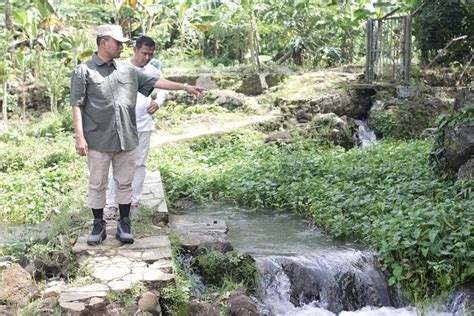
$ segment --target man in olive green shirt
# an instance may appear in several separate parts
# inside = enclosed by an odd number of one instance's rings
[[[97,244],[106,239],[105,221],[103,219],[103,210],[105,206],[109,167],[112,162],[117,189],[116,199],[119,204],[120,217],[117,226],[116,239],[126,243],[133,243],[133,238],[129,216],[132,191],[132,184],[134,169],[134,150],[138,144],[138,140],[135,113],[135,106],[138,91],[147,97],[155,87],[170,90],[178,90],[183,89],[188,93],[199,95],[205,90],[202,88],[170,81],[160,78],[152,78],[147,76],[133,67],[115,59],[120,57],[123,43],[129,40],[123,36],[121,27],[116,25],[104,25],[97,28],[97,41],[98,51],[94,53],[91,59],[81,64],[73,71],[71,79],[71,104],[73,108],[73,118],[76,135],[76,150],[79,155],[88,157],[89,176],[88,199],[88,206],[93,210],[94,220],[92,232],[88,238],[87,243],[91,245]]]

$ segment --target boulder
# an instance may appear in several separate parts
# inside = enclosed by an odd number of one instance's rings
[[[461,166],[458,171],[457,179],[460,180],[467,180],[469,179],[474,180],[474,158],[470,158],[467,162],[462,165]]]
[[[237,108],[241,108],[245,103],[245,97],[243,94],[232,92],[234,91],[223,91],[218,93],[216,98],[214,102],[218,105],[223,107],[229,110],[232,110]]]
[[[374,131],[378,137],[390,137],[398,139],[410,139],[419,137],[427,128],[432,126],[438,116],[449,111],[452,105],[439,98],[426,94],[418,98],[409,98],[403,99],[397,98],[379,99],[375,99],[368,116],[368,124]]]
[[[406,98],[417,97],[421,96],[421,90],[419,87],[415,86],[397,86],[396,89],[396,96],[399,98]]]
[[[445,130],[444,140],[445,156],[450,167],[456,170],[458,170],[461,165],[465,164],[474,153],[474,121],[468,121],[454,127]]]
[[[298,123],[305,123],[310,122],[313,118],[313,114],[304,109],[300,110],[296,113],[296,119]]]
[[[283,270],[287,275],[291,283],[290,302],[296,306],[300,306],[311,302],[320,300],[320,293],[321,289],[319,284],[323,282],[318,277],[310,268],[307,268],[300,264],[296,262],[290,262],[290,263],[283,265]]]
[[[238,292],[233,294],[227,299],[226,303],[227,307],[226,316],[258,316],[259,314],[257,310],[256,302],[248,296],[243,293]]]
[[[317,144],[324,145],[331,145],[340,146],[346,149],[350,149],[354,146],[353,135],[354,124],[348,124],[346,116],[340,117],[333,113],[317,113],[309,124],[301,131],[302,137],[311,138],[316,141]]]
[[[43,297],[47,298],[52,297],[58,297],[61,293],[61,292],[65,287],[65,282],[63,281],[50,281],[46,286],[46,288],[44,292],[43,293]]]
[[[196,81],[196,85],[206,89],[209,90],[218,88],[218,85],[212,79],[210,75],[200,75]]]
[[[330,93],[320,93],[316,95],[300,96],[298,98],[286,97],[278,97],[275,102],[275,106],[280,107],[282,112],[287,118],[296,117],[299,123],[303,123],[311,120],[312,116],[318,113],[333,113],[339,116],[347,116],[360,119],[367,117],[368,112],[371,104],[371,96],[375,93],[374,90],[362,88],[358,89],[341,90]]]
[[[454,108],[455,110],[459,110],[467,106],[474,106],[474,91],[470,91],[468,88],[464,88],[459,91],[456,97],[455,102]]]
[[[290,131],[276,131],[271,133],[264,139],[265,143],[273,143],[288,144],[293,142],[293,139]]]
[[[254,73],[255,74],[246,75],[242,77],[242,84],[237,90],[237,92],[252,96],[258,95],[262,94],[265,89],[269,87],[263,86],[267,83],[262,83],[261,76],[260,74]]]
[[[197,302],[193,301],[188,303],[188,315],[199,316],[220,316],[221,314],[220,308],[214,304],[210,302]]]
[[[193,85],[195,85],[197,81],[200,76],[198,75],[172,75],[170,76],[166,76],[166,79],[177,82],[182,83],[187,83]]]
[[[32,297],[37,293],[37,288],[34,283],[31,275],[18,264],[14,263],[6,267],[2,272],[0,290],[0,301],[7,302],[12,305],[23,307],[27,305]]]
[[[474,311],[474,281],[469,282],[464,284],[458,287],[452,292],[448,296],[445,301],[444,304],[449,312],[453,315],[472,315],[472,311]]]
[[[138,302],[138,305],[141,311],[147,312],[152,314],[153,315],[161,315],[161,308],[159,302],[159,295],[156,294],[152,292],[145,292],[141,297]]]

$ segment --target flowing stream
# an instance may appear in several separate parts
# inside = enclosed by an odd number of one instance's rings
[[[302,218],[287,212],[271,211],[251,211],[223,202],[214,202],[185,211],[186,213],[225,221],[229,228],[226,240],[230,242],[237,251],[251,253],[256,260],[259,273],[260,290],[257,297],[260,313],[264,315],[339,315],[343,316],[354,315],[364,316],[387,315],[418,315],[414,307],[404,305],[398,295],[389,291],[384,275],[377,268],[374,253],[363,249],[355,243],[334,240]],[[442,311],[428,311],[427,315],[453,315],[455,314]]]

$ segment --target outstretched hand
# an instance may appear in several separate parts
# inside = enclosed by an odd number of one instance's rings
[[[198,96],[205,92],[207,90],[201,87],[197,86],[188,85],[187,87],[186,85],[185,91],[188,93],[193,94]]]

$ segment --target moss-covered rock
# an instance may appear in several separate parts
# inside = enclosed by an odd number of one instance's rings
[[[369,113],[368,120],[369,125],[379,137],[386,137],[400,139],[410,139],[419,137],[429,127],[433,125],[436,118],[440,115],[449,111],[452,106],[448,103],[438,98],[425,94],[418,98],[400,99],[396,98],[392,98],[385,100],[376,100],[372,108]]]
[[[333,113],[319,114],[321,113],[315,115],[311,122],[303,129],[302,134],[304,137],[313,139],[317,145],[330,147],[335,146],[340,146],[346,149],[350,149],[354,146],[353,135],[356,126],[351,122],[348,122],[347,117],[340,117]]]

